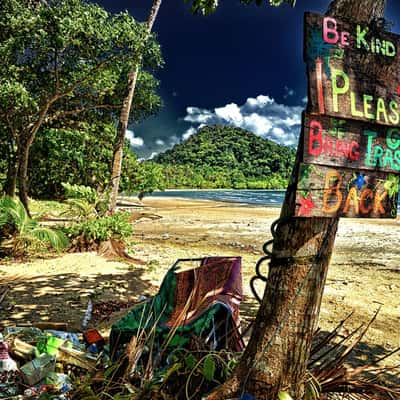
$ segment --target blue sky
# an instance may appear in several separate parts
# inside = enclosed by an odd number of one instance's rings
[[[202,124],[226,124],[240,126],[258,135],[288,145],[296,145],[300,127],[300,115],[303,108],[307,82],[302,56],[303,42],[303,15],[305,11],[324,13],[330,1],[325,0],[298,0],[295,8],[286,5],[276,8],[265,4],[261,7],[240,5],[238,0],[223,0],[216,13],[208,17],[191,15],[188,4],[181,0],[164,0],[154,30],[157,34],[165,62],[165,67],[156,74],[161,83],[160,94],[164,102],[164,108],[158,115],[140,124],[131,126],[128,135],[139,157],[149,157],[168,148],[195,133]],[[112,12],[127,10],[138,20],[145,20],[152,0],[97,0],[96,2]],[[400,1],[388,0],[385,17],[392,24],[392,31],[400,34]]]

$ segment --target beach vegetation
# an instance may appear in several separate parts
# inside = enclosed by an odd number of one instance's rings
[[[0,254],[15,257],[19,257],[24,256],[31,252],[37,252],[51,248],[60,251],[66,248],[68,244],[67,238],[61,230],[51,227],[42,225],[36,220],[31,218],[28,214],[22,203],[19,199],[6,196],[0,197]]]
[[[191,9],[194,14],[200,14],[207,15],[211,14],[215,12],[219,5],[219,0],[185,0],[185,2],[191,4]],[[269,4],[272,6],[279,6],[283,4],[283,3],[287,3],[294,7],[296,0],[269,0]],[[251,4],[255,4],[258,6],[263,5],[265,2],[262,0],[241,0],[239,2],[247,5]]]
[[[79,251],[97,250],[102,243],[111,240],[111,239],[123,242],[133,234],[133,227],[130,221],[130,214],[125,212],[118,212],[110,216],[106,216],[95,218],[91,218],[80,222],[74,223],[64,228],[64,232],[71,242],[71,249]]]
[[[88,123],[102,121],[113,122],[120,111],[127,88],[125,76],[140,61],[143,66],[138,77],[137,90],[130,118],[136,121],[157,111],[161,102],[156,92],[157,82],[149,72],[161,65],[160,49],[153,37],[149,38],[143,25],[137,22],[126,12],[113,15],[98,5],[80,0],[55,0],[49,5],[35,4],[26,0],[3,0],[0,6],[0,125],[5,142],[7,166],[6,182],[4,188],[7,194],[14,196],[18,185],[18,194],[24,206],[28,210],[28,162],[32,145],[41,130],[49,128],[84,130]]]

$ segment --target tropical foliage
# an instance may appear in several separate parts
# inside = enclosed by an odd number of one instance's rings
[[[97,5],[79,0],[55,0],[47,5],[35,4],[27,0],[3,0],[0,4],[0,128],[4,132],[1,137],[7,150],[6,158],[8,162],[6,189],[8,194],[14,194],[18,176],[19,195],[26,207],[28,190],[27,177],[27,167],[30,149],[40,131],[48,128],[85,130],[87,126],[82,126],[81,121],[91,125],[100,121],[112,122],[120,110],[126,90],[126,76],[139,60],[144,64],[139,76],[132,117],[137,120],[156,111],[160,105],[160,100],[155,91],[157,83],[147,71],[160,66],[161,62],[159,47],[152,38],[148,41],[145,28],[127,13],[112,15]]]
[[[105,216],[97,218],[91,218],[71,225],[65,228],[64,231],[71,241],[71,249],[82,251],[89,250],[97,250],[100,244],[111,239],[115,239],[123,242],[133,234],[133,227],[130,221],[130,214],[128,213],[117,212],[110,216]]]
[[[226,126],[206,126],[187,140],[155,158],[155,161],[164,166],[164,172],[165,186],[169,188],[216,188],[257,189],[277,189],[286,187],[294,162],[295,150],[259,137],[243,129]]]
[[[82,129],[62,129],[54,128],[41,131],[32,147],[29,163],[29,176],[30,196],[41,199],[75,197],[71,194],[66,194],[62,183],[74,184],[93,188],[95,192],[104,192],[109,186],[111,178],[110,167],[113,151],[113,142],[116,132],[116,126],[110,123],[83,124]],[[122,164],[121,191],[131,193],[143,190],[151,192],[150,178],[149,176],[150,170],[157,171],[150,165],[143,166],[139,161],[126,140]],[[153,190],[162,188],[161,183],[153,187]]]
[[[216,11],[219,5],[219,0],[185,0],[186,3],[191,3],[192,12],[196,14],[201,13],[204,15],[208,15]],[[292,6],[294,6],[297,0],[269,0],[269,4],[273,6],[279,6],[284,3],[288,3]],[[267,2],[266,0],[240,0],[241,3],[248,4],[254,3],[258,6],[262,5],[262,3]]]
[[[49,227],[42,226],[35,220],[29,217],[22,203],[17,199],[12,198],[8,196],[4,196],[0,198],[0,253],[15,256],[22,256],[31,250],[37,251],[42,249],[46,249],[52,247],[58,251],[62,250],[67,247],[68,241],[65,235],[59,230],[53,229]]]

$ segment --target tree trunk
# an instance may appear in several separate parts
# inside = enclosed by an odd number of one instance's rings
[[[16,192],[17,177],[18,169],[18,164],[16,156],[10,154],[8,162],[7,174],[6,181],[4,189],[5,194],[11,197],[14,197]]]
[[[122,165],[124,140],[128,126],[129,117],[132,105],[133,98],[140,68],[140,61],[136,66],[135,70],[130,72],[128,75],[128,94],[124,100],[120,115],[114,147],[111,178],[111,190],[109,206],[109,212],[112,213],[115,211],[119,187]],[[147,22],[147,32],[150,34],[162,2],[162,0],[154,0]]]
[[[29,154],[30,148],[33,142],[35,135],[30,134],[28,138],[20,142],[18,149],[18,191],[19,189],[18,195],[28,214],[30,216],[29,206],[28,191],[28,179],[27,174],[28,168]]]
[[[252,335],[242,358],[229,380],[206,397],[207,400],[217,400],[233,398],[248,392],[258,400],[266,399],[275,400],[280,390],[288,391],[294,399],[298,400],[303,397],[305,376],[313,335],[317,326],[322,296],[335,239],[339,218],[292,218],[289,213],[294,207],[298,170],[302,152],[303,132],[300,136],[296,162],[281,214],[281,218],[276,230],[266,289],[256,319]],[[334,0],[328,10],[329,16],[369,23],[372,19],[382,17],[386,0]]]

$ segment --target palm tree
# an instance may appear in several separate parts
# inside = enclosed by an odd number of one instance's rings
[[[114,213],[116,207],[116,203],[119,190],[119,186],[122,164],[124,142],[128,126],[129,116],[131,110],[133,98],[138,77],[140,70],[140,62],[138,62],[134,70],[129,72],[128,77],[128,93],[124,100],[120,115],[117,133],[114,147],[111,178],[112,185],[109,204],[109,212]],[[162,0],[154,0],[147,22],[147,34],[149,36],[157,16]]]

